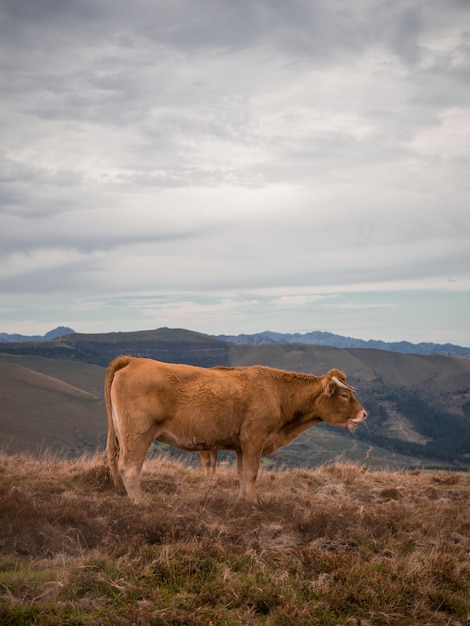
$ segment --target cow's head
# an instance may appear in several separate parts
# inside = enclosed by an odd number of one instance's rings
[[[367,413],[354,396],[355,389],[346,383],[346,376],[341,370],[333,369],[321,378],[322,392],[317,401],[317,405],[320,410],[320,416],[322,420],[334,426],[347,428],[351,431],[355,430],[358,424],[367,420]]]

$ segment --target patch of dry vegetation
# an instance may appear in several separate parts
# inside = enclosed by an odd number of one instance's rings
[[[149,495],[149,506],[133,507],[126,496],[113,489],[102,457],[75,461],[0,455],[0,623],[6,626],[15,624],[174,625],[287,625],[344,624],[361,626],[397,624],[460,625],[469,624],[470,475],[444,472],[371,472],[359,466],[342,464],[287,472],[260,472],[257,490],[264,500],[257,508],[237,499],[237,482],[233,470],[221,467],[214,482],[206,482],[202,471],[162,458],[148,462],[144,472],[144,489]]]

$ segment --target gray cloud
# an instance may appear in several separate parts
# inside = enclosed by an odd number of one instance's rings
[[[148,321],[151,312],[164,317],[164,304],[180,320],[208,325],[220,311],[228,317],[222,332],[250,330],[270,305],[277,314],[278,330],[315,326],[308,316],[310,304],[335,292],[353,294],[432,289],[438,298],[469,292],[470,247],[468,222],[470,121],[468,3],[459,1],[415,3],[336,0],[329,2],[294,2],[208,0],[169,2],[5,0],[0,7],[0,57],[2,140],[0,151],[0,286],[2,292],[4,329],[20,318],[23,298],[42,321],[48,296],[59,316],[62,298],[84,313],[76,323],[97,325],[106,307],[99,299],[106,297],[115,323],[127,327],[136,321],[134,303],[148,297],[141,324]],[[351,300],[331,318],[339,320],[346,307],[362,311],[373,327],[375,312],[394,310],[387,299],[356,308]],[[112,298],[130,302],[120,320]],[[394,319],[383,317],[384,330]],[[289,310],[293,302],[308,303]]]

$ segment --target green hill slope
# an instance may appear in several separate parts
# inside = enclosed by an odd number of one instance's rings
[[[76,456],[85,452],[93,452],[104,444],[106,425],[104,418],[104,404],[99,396],[59,379],[16,364],[0,362],[0,395],[1,399],[0,418],[0,439],[2,448],[10,453],[27,452],[42,452],[46,450],[59,451],[67,455]]]

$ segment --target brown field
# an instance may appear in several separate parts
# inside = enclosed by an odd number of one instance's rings
[[[382,472],[351,464],[337,464],[316,469],[260,473],[257,490],[263,500],[257,508],[237,499],[237,483],[232,468],[219,467],[215,481],[206,482],[202,471],[162,458],[149,461],[144,472],[144,488],[150,498],[147,506],[133,507],[125,494],[114,491],[101,456],[72,461],[45,455],[40,459],[2,454],[0,458],[0,624],[157,626],[162,625],[336,625],[367,626],[412,624],[461,626],[470,623],[470,476],[466,473],[413,471]]]

